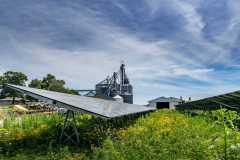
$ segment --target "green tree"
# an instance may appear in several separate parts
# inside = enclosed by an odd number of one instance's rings
[[[44,89],[54,91],[61,92],[65,92],[66,88],[65,90],[64,84],[65,86],[65,81],[63,80],[57,80],[55,76],[54,75],[48,74],[47,76],[43,78],[42,83],[42,89]]]
[[[42,89],[42,81],[37,79],[35,79],[31,81],[29,85],[29,87],[35,88]]]
[[[10,84],[25,86],[26,84],[26,80],[27,82],[28,78],[25,74],[21,72],[8,71],[4,73],[2,77],[1,75],[0,82],[3,85],[7,83]],[[2,93],[4,97],[9,96],[13,97],[13,100],[12,102],[14,105],[15,101],[15,97],[21,96],[17,93],[18,92],[11,90],[13,89],[4,88],[4,89],[3,93]]]
[[[30,84],[29,83],[29,87],[37,88],[42,89],[53,91],[65,93],[74,94],[78,95],[78,91],[71,89],[65,87],[65,81],[63,80],[58,80],[55,76],[51,74],[47,74],[46,77],[45,77],[41,80],[36,79],[32,80]]]
[[[26,75],[24,73],[20,72],[7,71],[9,72],[5,72],[3,75],[2,80],[3,83],[8,83],[12,84],[25,86],[27,84],[25,84],[28,79]]]
[[[0,85],[3,85],[3,76],[0,76]]]
[[[56,85],[57,81],[56,77],[55,76],[51,74],[47,74],[47,76],[43,78],[42,83],[42,89],[50,90],[54,90],[55,88],[51,86]]]
[[[4,88],[3,87],[3,76],[0,76],[0,89]],[[3,92],[0,92],[0,98],[4,98]]]

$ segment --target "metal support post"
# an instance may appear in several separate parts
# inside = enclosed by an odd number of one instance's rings
[[[76,123],[74,115],[74,112],[70,110],[67,110],[66,116],[65,118],[64,125],[63,125],[60,137],[60,143],[71,143],[77,145],[81,144],[80,143],[79,138],[79,134],[77,130]]]

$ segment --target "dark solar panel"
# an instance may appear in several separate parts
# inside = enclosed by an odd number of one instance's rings
[[[221,107],[219,106],[233,109],[240,109],[240,91],[235,91],[237,92],[233,92],[221,95],[216,96],[203,99],[182,104],[177,106],[177,108],[190,109],[213,109]]]
[[[118,117],[131,114],[139,113],[153,110],[155,109],[139,105],[130,104],[107,100],[96,98],[81,96],[62,93],[44,90],[26,87],[7,84],[8,87],[23,93],[39,100],[45,102],[52,104],[54,104],[59,107],[68,109],[69,110],[80,112],[84,112],[96,115],[107,118],[111,118]]]

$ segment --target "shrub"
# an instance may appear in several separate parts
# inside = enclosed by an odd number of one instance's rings
[[[28,115],[24,115],[19,123],[19,119],[15,117],[10,117],[5,121],[4,128],[0,129],[0,159],[7,159],[11,160],[18,159],[29,159],[46,160],[50,159],[77,160],[89,159],[90,160],[139,160],[149,160],[161,159],[165,160],[172,159],[220,159],[218,160],[227,159],[239,159],[240,155],[240,134],[237,129],[236,125],[238,117],[236,112],[225,110],[219,110],[211,112],[197,112],[193,115],[188,113],[183,114],[177,111],[171,110],[159,110],[149,114],[146,117],[142,116],[139,119],[138,116],[118,118],[118,119],[105,120],[91,116],[78,114],[76,116],[77,127],[80,135],[81,146],[75,147],[68,145],[57,144],[56,139],[58,134],[59,124],[63,124],[63,117],[58,114],[46,115],[42,114]]]
[[[122,160],[122,159],[129,160],[161,159],[165,160],[170,159],[224,159],[225,157],[223,153],[224,139],[224,131],[221,125],[214,123],[208,123],[203,117],[199,116],[190,117],[171,110],[160,110],[153,113],[148,117],[138,119],[137,123],[128,129],[119,131],[120,140],[113,140],[109,139],[105,141],[102,148],[95,148],[94,151],[95,155],[91,158],[96,159],[112,160],[112,158]],[[240,142],[236,139],[240,134],[231,136],[229,142],[235,139],[237,143],[233,143],[232,149],[228,147],[228,157],[238,158],[240,156],[239,152],[230,153],[237,148],[236,145]],[[228,133],[233,133],[232,131]]]

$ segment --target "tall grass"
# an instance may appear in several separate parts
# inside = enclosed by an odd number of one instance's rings
[[[5,117],[4,121],[3,122],[3,129],[23,129],[21,130],[28,129],[35,129],[40,127],[38,126],[45,125],[51,125],[55,123],[59,122],[62,120],[62,116],[58,114],[53,113],[49,114],[45,114],[39,113],[41,114],[33,114],[18,116],[13,116],[15,115]]]
[[[94,155],[89,159],[118,160],[150,160],[186,159],[192,159],[196,160],[199,159],[203,160],[208,159],[233,159],[235,160],[240,159],[240,133],[230,128],[227,129],[227,135],[225,135],[225,130],[222,125],[220,125],[214,122],[211,117],[206,118],[201,116],[190,117],[187,115],[182,114],[175,111],[165,110],[160,110],[153,113],[148,118],[139,118],[136,124],[126,129],[119,131],[120,138],[117,140],[109,138],[105,141],[102,148],[95,148]],[[224,143],[228,138],[228,144]],[[230,113],[227,112],[223,115]]]
[[[64,116],[56,113],[52,114],[44,114],[24,115],[20,117],[9,116],[4,123],[4,127],[0,129],[0,159],[76,159],[119,160],[152,159],[150,160],[161,159],[165,160],[172,159],[236,159],[240,159],[240,134],[235,126],[235,122],[238,117],[235,112],[226,111],[220,110],[215,112],[207,113],[202,112],[201,115],[184,114],[177,111],[167,110],[159,110],[144,116],[131,118],[127,117],[109,120],[105,120],[91,116],[78,114],[76,116],[77,127],[80,134],[81,145],[77,147],[69,145],[64,145],[57,143],[58,131],[64,120]]]

